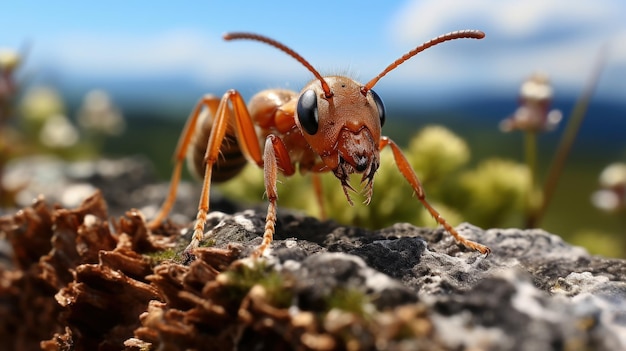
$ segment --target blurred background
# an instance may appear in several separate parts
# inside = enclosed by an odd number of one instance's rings
[[[391,1],[368,3],[361,1],[266,1],[262,2],[216,1],[87,2],[72,0],[58,4],[50,2],[13,2],[2,5],[0,43],[5,66],[10,68],[12,54],[19,58],[19,65],[11,73],[17,87],[13,98],[17,118],[53,120],[65,133],[48,133],[49,148],[54,149],[80,139],[77,133],[89,135],[92,152],[111,157],[142,153],[155,163],[159,176],[167,180],[171,167],[171,156],[184,121],[199,98],[206,93],[220,94],[233,87],[248,98],[264,88],[289,88],[297,91],[313,77],[301,64],[273,48],[253,42],[224,42],[220,37],[226,31],[252,31],[272,37],[295,49],[323,74],[346,74],[365,83],[397,58],[423,42],[444,33],[461,29],[480,29],[488,35],[482,40],[459,40],[424,51],[383,78],[375,87],[389,110],[384,132],[404,147],[423,126],[441,124],[466,141],[471,153],[467,168],[490,158],[503,158],[525,163],[524,131],[501,132],[499,125],[520,107],[520,86],[537,71],[548,77],[553,91],[549,107],[561,111],[564,119],[553,130],[537,134],[537,177],[540,184],[545,178],[569,116],[585,88],[595,78],[590,103],[550,205],[540,226],[573,242],[610,256],[626,256],[626,213],[623,208],[623,186],[614,191],[614,206],[597,207],[591,199],[600,188],[599,176],[609,164],[626,162],[626,4],[623,0],[570,1],[564,0],[532,0],[513,2],[490,0],[464,1]],[[40,116],[28,102],[43,97],[61,117]],[[108,117],[85,117],[88,104],[108,105]],[[9,124],[44,129],[44,123],[10,120]],[[500,225],[523,226],[523,219]],[[599,61],[604,63],[600,74],[593,76]],[[4,95],[12,89],[5,84]]]

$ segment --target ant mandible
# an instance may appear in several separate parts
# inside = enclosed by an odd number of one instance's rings
[[[275,229],[277,193],[276,185],[278,172],[291,177],[296,171],[312,173],[317,196],[321,196],[321,184],[318,178],[319,173],[331,171],[340,181],[348,202],[353,204],[348,191],[354,190],[349,183],[349,176],[354,173],[361,174],[367,204],[371,200],[374,176],[380,164],[380,151],[387,146],[391,148],[397,168],[410,184],[418,199],[433,217],[462,245],[488,255],[490,248],[463,237],[427,202],[421,183],[399,147],[389,138],[381,135],[381,128],[385,121],[385,109],[382,100],[372,89],[381,78],[401,64],[423,50],[446,41],[464,38],[481,39],[486,35],[479,30],[465,30],[447,33],[422,44],[398,59],[364,85],[344,76],[321,76],[311,64],[290,48],[268,37],[250,33],[228,33],[223,36],[225,40],[247,39],[254,40],[273,46],[291,56],[307,68],[316,78],[305,86],[300,93],[281,89],[264,90],[252,97],[247,107],[240,93],[232,88],[220,98],[207,94],[195,106],[182,132],[174,155],[175,163],[168,194],[155,218],[147,226],[155,230],[168,214],[175,200],[183,161],[188,156],[191,171],[204,178],[192,240],[186,250],[188,252],[197,247],[204,237],[204,228],[208,213],[211,181],[225,181],[237,175],[249,161],[263,168],[266,194],[269,202],[262,242],[254,252],[252,257],[260,257],[271,243]]]

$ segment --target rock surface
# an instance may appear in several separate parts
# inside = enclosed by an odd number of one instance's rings
[[[275,238],[270,251],[259,261],[246,258],[260,242],[264,224],[264,211],[247,210],[231,214],[212,212],[207,223],[209,247],[196,249],[194,261],[187,261],[179,254],[189,239],[189,222],[167,223],[152,234],[146,229],[142,213],[128,206],[120,218],[109,218],[120,209],[107,208],[109,195],[97,193],[75,208],[57,207],[41,199],[15,213],[0,217],[1,248],[0,290],[0,349],[15,350],[114,350],[119,349],[318,350],[626,350],[626,261],[591,255],[542,230],[495,229],[484,230],[465,223],[456,228],[466,236],[489,246],[493,251],[487,258],[458,246],[442,229],[425,229],[402,223],[377,231],[336,225],[280,209]],[[153,189],[163,185],[143,184]]]

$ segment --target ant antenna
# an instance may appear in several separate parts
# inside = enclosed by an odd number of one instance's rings
[[[462,38],[481,39],[485,37],[485,33],[478,30],[463,30],[446,33],[427,42],[426,42],[407,53],[392,63],[379,74],[365,85],[360,91],[365,94],[383,77],[398,66],[411,58],[420,52],[438,44],[448,41]]]
[[[275,47],[280,50],[291,56],[306,67],[320,82],[326,98],[331,98],[333,94],[324,78],[318,73],[312,65],[296,52],[283,44],[270,38],[258,34],[241,32],[234,32],[230,33],[226,33],[222,36],[224,40],[246,39],[259,41]]]

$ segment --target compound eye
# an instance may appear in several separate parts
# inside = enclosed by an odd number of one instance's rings
[[[314,90],[306,90],[301,96],[298,101],[297,106],[297,116],[301,126],[309,135],[313,135],[317,132],[319,125],[319,121],[317,103],[317,96]]]
[[[370,91],[375,102],[378,110],[381,127],[383,126],[386,119],[386,113],[384,104],[382,100],[378,94],[373,90],[370,90]]]

